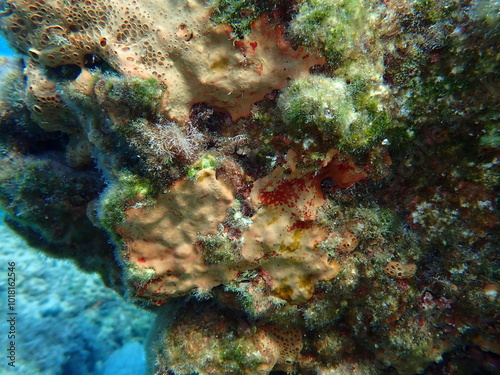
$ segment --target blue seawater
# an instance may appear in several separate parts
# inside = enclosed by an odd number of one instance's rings
[[[11,56],[15,54],[15,53],[14,49],[12,49],[6,40],[1,35],[0,38],[0,56]]]

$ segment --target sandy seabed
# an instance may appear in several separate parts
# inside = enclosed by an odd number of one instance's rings
[[[83,273],[71,261],[51,259],[29,246],[3,223],[4,214],[0,212],[0,274],[4,280],[0,281],[1,308],[0,331],[3,336],[1,342],[8,344],[15,341],[15,368],[9,365],[9,361],[3,353],[7,348],[3,348],[0,366],[0,374],[47,375],[143,375],[145,363],[143,345],[149,326],[153,319],[152,315],[128,303],[113,291],[105,287],[97,275]],[[9,341],[8,304],[8,284],[9,262],[15,262],[15,311],[15,338]]]

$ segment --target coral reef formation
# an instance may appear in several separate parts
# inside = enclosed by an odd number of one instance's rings
[[[84,270],[98,272],[109,286],[158,314],[150,338],[148,363],[151,374],[342,374],[346,373],[399,374],[454,372],[458,348],[482,352],[483,364],[470,357],[458,372],[473,368],[493,374],[498,351],[499,327],[498,220],[495,191],[498,187],[498,55],[496,51],[499,23],[494,1],[348,0],[212,0],[136,0],[120,1],[2,0],[0,27],[22,58],[2,63],[0,101],[0,198],[10,226],[48,254],[74,259]]]

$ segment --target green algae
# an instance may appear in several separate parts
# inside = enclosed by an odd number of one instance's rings
[[[114,228],[118,225],[123,222],[126,208],[130,207],[134,199],[140,198],[142,205],[154,205],[158,191],[148,179],[136,175],[127,171],[122,171],[118,176],[117,181],[106,188],[100,198],[99,220],[103,226],[111,233],[115,233]]]
[[[361,0],[308,0],[302,2],[298,9],[298,13],[291,23],[290,30],[292,36],[296,38],[303,45],[322,50],[329,63],[336,63],[336,61],[345,57],[352,50],[359,47],[360,39],[367,25],[371,1]]]
[[[241,38],[249,34],[251,30],[251,24],[265,13],[270,13],[275,7],[281,3],[286,3],[285,0],[272,1],[270,0],[211,0],[210,4],[214,9],[211,18],[215,24],[229,24],[233,29],[233,33],[236,37]]]
[[[218,167],[219,163],[217,159],[212,155],[208,154],[205,154],[200,156],[200,160],[194,164],[188,167],[186,172],[186,176],[191,179],[194,179],[201,170],[206,169],[215,169]]]
[[[389,115],[385,112],[379,98],[375,94],[370,92],[367,84],[360,80],[349,84],[343,78],[332,78],[313,75],[309,77],[292,82],[288,88],[284,90],[278,101],[278,105],[281,111],[283,120],[287,126],[291,135],[303,139],[315,134],[319,134],[321,138],[334,141],[338,148],[348,153],[365,149],[383,136],[385,131],[391,125]]]

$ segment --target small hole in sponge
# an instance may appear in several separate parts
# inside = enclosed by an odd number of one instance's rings
[[[32,49],[31,49],[28,51],[31,57],[35,60],[39,60],[40,57],[39,52]]]
[[[115,69],[114,69],[104,60],[99,56],[96,54],[87,54],[84,58],[84,66],[87,68],[91,69],[95,69],[97,68],[103,71],[113,72],[116,73]]]
[[[66,81],[70,80],[74,80],[78,77],[81,72],[81,68],[77,65],[62,65],[54,68],[46,67],[49,78]]]

